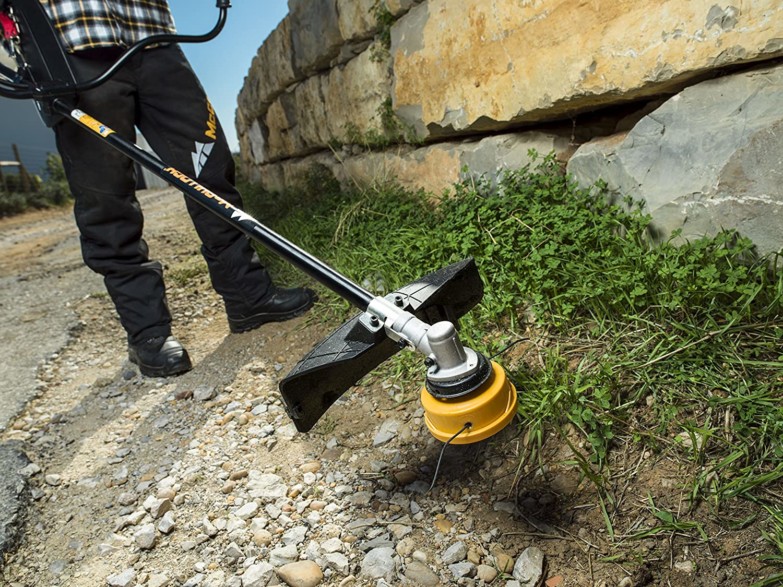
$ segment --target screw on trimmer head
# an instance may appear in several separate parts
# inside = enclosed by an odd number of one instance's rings
[[[516,391],[501,366],[461,344],[455,326],[448,322],[440,322],[430,327],[427,334],[433,360],[428,372],[426,384],[421,391],[421,400],[425,413],[425,421],[430,432],[440,441],[461,444],[475,443],[494,435],[508,425],[516,412]]]
[[[430,431],[438,440],[459,444],[468,444],[483,440],[499,432],[512,420],[516,410],[516,391],[500,365],[489,361],[482,355],[462,345],[454,324],[444,320],[430,325],[381,298],[375,298],[367,310],[384,324],[387,335],[394,340],[403,340],[416,350],[426,355],[428,368],[426,384],[420,395],[425,412],[425,421]]]
[[[453,397],[433,394],[430,380],[422,389],[420,395],[425,414],[425,423],[434,437],[443,442],[449,441],[453,444],[469,444],[484,440],[499,432],[509,424],[516,413],[517,395],[515,388],[500,365],[493,361],[488,361],[482,357],[488,366],[488,377],[475,380],[476,385]]]

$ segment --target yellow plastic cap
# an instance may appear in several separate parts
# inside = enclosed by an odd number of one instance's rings
[[[497,433],[510,423],[516,413],[517,403],[516,389],[507,377],[503,367],[491,361],[492,371],[488,380],[482,387],[467,395],[452,399],[439,399],[432,396],[424,387],[421,391],[421,401],[425,411],[425,422],[432,435],[442,442],[446,442],[467,424],[471,424],[470,428],[460,434],[451,443],[456,444],[468,444],[481,441]]]

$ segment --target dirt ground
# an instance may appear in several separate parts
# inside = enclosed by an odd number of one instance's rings
[[[614,504],[606,501],[574,463],[574,455],[562,438],[546,437],[539,457],[531,461],[524,423],[516,422],[492,439],[473,446],[447,446],[434,488],[429,489],[443,445],[427,434],[417,396],[419,382],[397,381],[388,369],[368,378],[333,407],[310,434],[296,434],[281,407],[277,383],[309,349],[335,326],[318,321],[318,305],[308,316],[241,335],[229,335],[220,299],[211,291],[195,237],[177,193],[147,192],[142,199],[151,251],[165,264],[175,332],[191,354],[196,368],[181,377],[161,380],[141,377],[127,360],[124,336],[99,280],[81,267],[69,210],[40,212],[0,221],[0,276],[20,301],[28,285],[59,292],[53,298],[4,310],[25,316],[24,323],[42,339],[24,339],[21,329],[3,335],[8,343],[35,358],[34,386],[0,436],[0,441],[21,440],[34,466],[27,471],[31,500],[21,542],[0,571],[0,584],[16,587],[117,585],[235,587],[284,584],[282,549],[296,545],[292,560],[312,560],[320,567],[320,585],[388,585],[705,586],[747,586],[769,574],[759,557],[770,550],[752,521],[731,531],[717,523],[722,515],[748,519],[753,509],[740,503],[733,512],[716,512],[702,503],[687,518],[700,520],[706,539],[694,528],[645,533],[659,525],[650,505],[678,513],[690,508],[685,480],[695,473],[674,453],[653,454],[619,438],[608,468]],[[167,501],[176,524],[173,530],[153,529],[154,546],[142,544],[144,525],[159,524],[153,499]],[[530,584],[511,568],[534,549],[543,555],[543,571]],[[277,498],[259,497],[257,479],[277,475],[288,490]],[[371,553],[388,547],[393,565],[379,574],[369,561]],[[276,572],[255,583],[248,572],[279,559]],[[46,322],[59,309],[74,316],[63,323]],[[47,336],[60,341],[55,349],[38,352]],[[379,431],[390,422],[391,438],[380,443]],[[454,560],[449,551],[460,542],[466,551]],[[307,538],[296,541],[290,531],[301,527]],[[4,376],[3,388],[22,384]],[[338,537],[336,551],[325,545]]]

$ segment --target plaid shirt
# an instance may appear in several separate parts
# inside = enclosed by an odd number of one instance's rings
[[[66,49],[71,52],[87,49],[114,47],[127,47],[140,40],[154,34],[175,33],[174,23],[166,0],[41,0],[61,37]]]

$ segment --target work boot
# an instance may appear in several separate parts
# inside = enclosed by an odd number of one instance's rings
[[[245,315],[228,315],[229,328],[232,333],[239,333],[249,331],[269,322],[279,322],[288,320],[303,314],[312,307],[316,298],[315,292],[307,288],[278,288],[272,284],[267,294],[258,305]]]
[[[160,336],[148,339],[136,345],[129,345],[129,360],[139,366],[141,373],[149,377],[166,377],[180,374],[192,370],[192,364],[187,351],[174,336]]]

